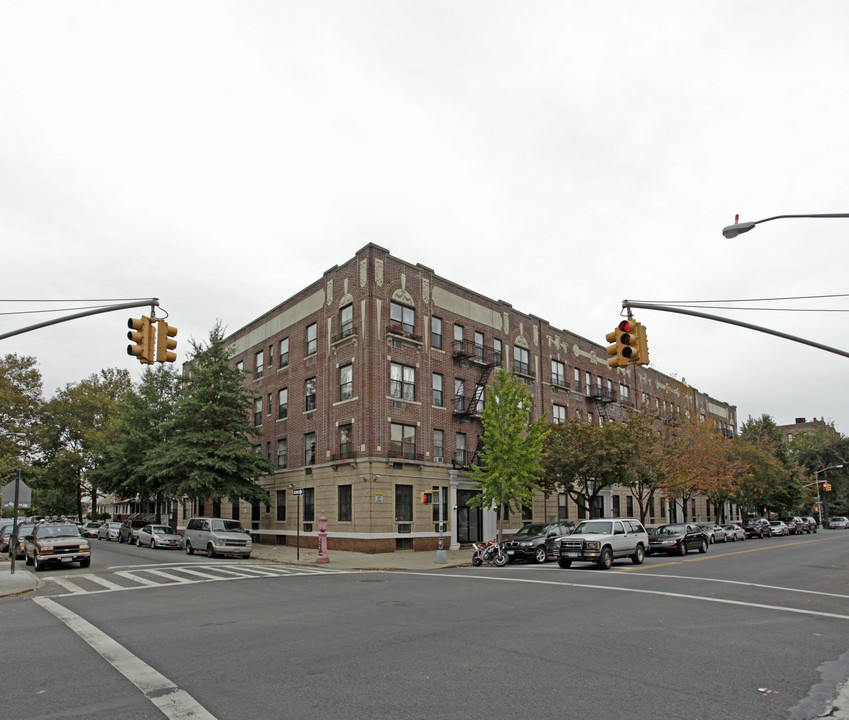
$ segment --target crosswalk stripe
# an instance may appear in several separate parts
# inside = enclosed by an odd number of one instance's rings
[[[114,574],[139,583],[146,586],[158,586],[162,584],[149,578],[141,577],[134,572],[130,571],[116,571]]]
[[[158,570],[152,569],[146,569],[140,572],[148,573],[159,576],[178,584],[183,584],[192,582],[192,581],[182,577]]]
[[[56,576],[48,579],[62,587],[71,593],[78,594],[87,592],[82,587],[60,576]]]
[[[110,581],[100,576],[93,573],[89,573],[78,576],[109,589],[123,589],[124,586]]]

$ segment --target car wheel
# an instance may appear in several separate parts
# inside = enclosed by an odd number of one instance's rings
[[[708,549],[708,543],[704,541],[702,541],[699,551],[701,553],[706,553]]]
[[[33,562],[35,569],[36,572],[40,572],[43,571],[44,567],[44,563],[40,562],[37,557],[33,557]]]
[[[213,546],[210,542],[207,547],[207,553],[209,558],[214,558],[217,556]]]
[[[535,551],[534,558],[536,562],[540,564],[545,563],[547,558],[547,554],[545,546],[541,544]]]
[[[569,559],[558,559],[558,566],[562,569],[568,569],[572,566],[572,561]]]
[[[713,544],[715,541],[714,537],[712,534],[709,539],[710,544]]]
[[[677,548],[677,551],[680,556],[685,556],[687,553],[687,548],[684,540],[681,540]]]
[[[119,544],[122,544],[124,541],[123,535],[119,533],[118,538]]]
[[[602,549],[602,551],[597,563],[599,567],[606,570],[611,568],[613,563],[613,555],[612,550],[608,547]]]
[[[643,563],[645,555],[644,549],[642,545],[638,545],[635,552],[631,557],[633,565],[639,565]]]
[[[91,560],[92,559],[89,558],[81,560],[80,559],[79,564],[80,568],[87,568],[91,565]]]
[[[185,551],[187,555],[191,555],[194,553],[194,549],[189,541],[185,541]]]
[[[150,543],[150,547],[151,549],[155,549],[156,547],[154,538],[151,538]]]

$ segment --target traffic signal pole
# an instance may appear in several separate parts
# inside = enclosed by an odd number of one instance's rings
[[[42,328],[65,322],[103,313],[134,308],[151,306],[151,313],[154,307],[158,307],[160,303],[158,298],[149,298],[138,301],[101,307],[47,321],[16,330],[0,334],[0,340]]]
[[[779,337],[849,358],[849,352],[776,330],[757,325],[693,310],[652,303],[635,302],[627,300],[622,300],[622,308],[630,312],[630,308],[634,308],[650,310],[655,310],[693,316],[733,325]]]

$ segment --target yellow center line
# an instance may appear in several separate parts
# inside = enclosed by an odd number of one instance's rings
[[[833,540],[844,540],[849,538],[849,535],[838,535],[826,537],[808,539],[774,545],[763,546],[749,549],[729,552],[724,552],[720,554],[701,554],[697,557],[693,557],[682,560],[678,560],[661,563],[653,563],[648,566],[644,565],[631,567],[625,567],[615,568],[615,572],[625,572],[642,571],[690,562],[696,562],[714,559],[755,552],[777,549],[797,545],[818,542]]]

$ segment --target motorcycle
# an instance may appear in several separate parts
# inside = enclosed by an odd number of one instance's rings
[[[481,566],[484,562],[501,568],[507,564],[509,559],[506,553],[502,549],[501,544],[494,540],[491,540],[486,543],[478,542],[473,542],[474,549],[472,560],[472,565],[476,567]]]

